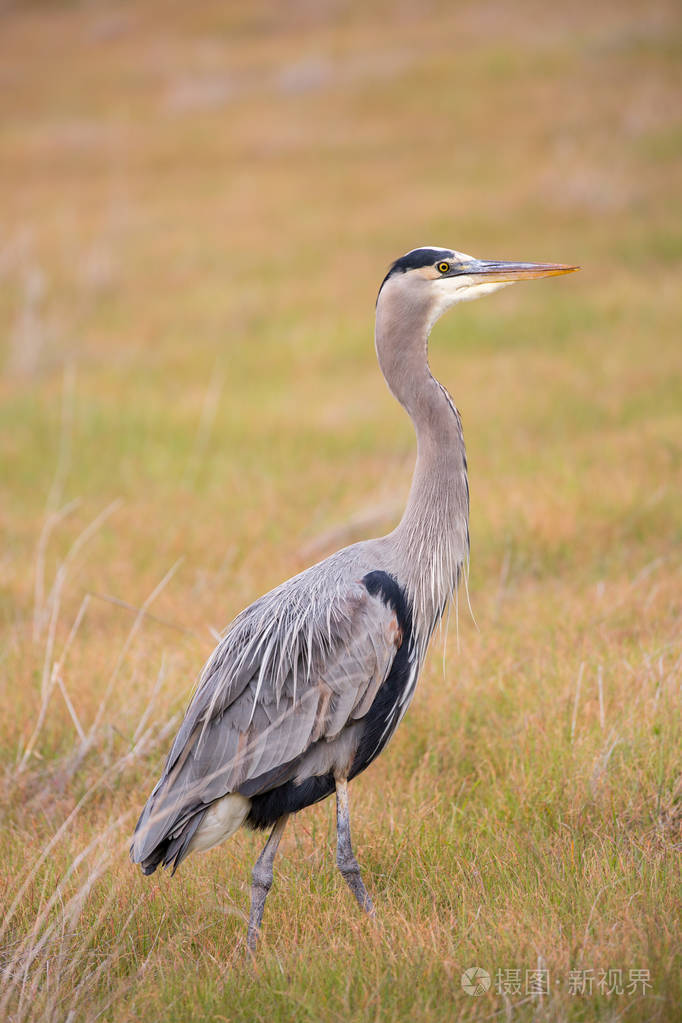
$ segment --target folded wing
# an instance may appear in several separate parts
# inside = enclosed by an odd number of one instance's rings
[[[184,856],[207,807],[230,792],[252,797],[294,778],[302,757],[316,743],[331,742],[368,712],[403,640],[395,610],[378,595],[372,595],[361,579],[324,586],[309,570],[250,606],[234,622],[210,658],[172,748],[163,773],[138,822],[131,850],[132,859],[151,871],[161,862],[177,864]]]

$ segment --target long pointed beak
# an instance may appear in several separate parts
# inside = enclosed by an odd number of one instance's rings
[[[469,263],[462,264],[459,273],[481,278],[481,283],[488,282],[513,282],[566,274],[580,270],[579,266],[559,264],[541,264],[505,261],[473,260]]]

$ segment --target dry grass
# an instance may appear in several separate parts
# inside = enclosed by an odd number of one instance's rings
[[[14,4],[0,18],[0,141],[4,158],[0,209],[0,514],[6,538],[0,555],[1,939],[0,1017],[14,1021],[468,1019],[673,1020],[679,1008],[680,703],[680,217],[679,19],[672,3],[365,4],[159,4]],[[301,813],[284,840],[255,972],[246,962],[243,942],[249,869],[261,839],[246,834],[169,876],[140,877],[127,862],[127,841],[214,635],[244,604],[334,544],[390,525],[407,487],[414,447],[409,426],[382,385],[371,347],[371,315],[382,267],[396,254],[423,241],[450,244],[479,255],[581,262],[582,275],[517,289],[454,312],[433,334],[433,365],[463,410],[471,470],[473,551],[470,589],[479,631],[464,610],[434,650],[412,708],[387,753],[352,787],[356,847],[382,921],[375,931],[361,919],[334,871],[330,806]],[[460,973],[474,964],[490,970],[494,987],[480,999],[462,992]],[[552,988],[544,998],[525,996],[525,970],[548,969]],[[603,994],[595,984],[599,969],[623,970],[624,994]],[[496,993],[495,972],[520,969],[523,993]],[[594,970],[594,993],[570,994],[570,970]],[[628,973],[649,969],[651,988],[628,993]]]

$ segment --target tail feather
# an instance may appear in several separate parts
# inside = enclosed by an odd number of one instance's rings
[[[139,862],[144,875],[150,875],[160,866],[171,868],[171,876],[175,873],[176,869],[190,851],[190,844],[208,808],[204,808],[192,816],[180,829],[162,839],[147,856],[141,859],[136,856],[134,842],[131,848],[131,859],[135,862]]]

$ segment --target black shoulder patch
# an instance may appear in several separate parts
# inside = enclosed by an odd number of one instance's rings
[[[380,596],[384,604],[390,607],[395,613],[400,627],[404,632],[411,629],[411,611],[404,592],[394,577],[386,572],[375,570],[365,575],[362,581],[371,596]]]

